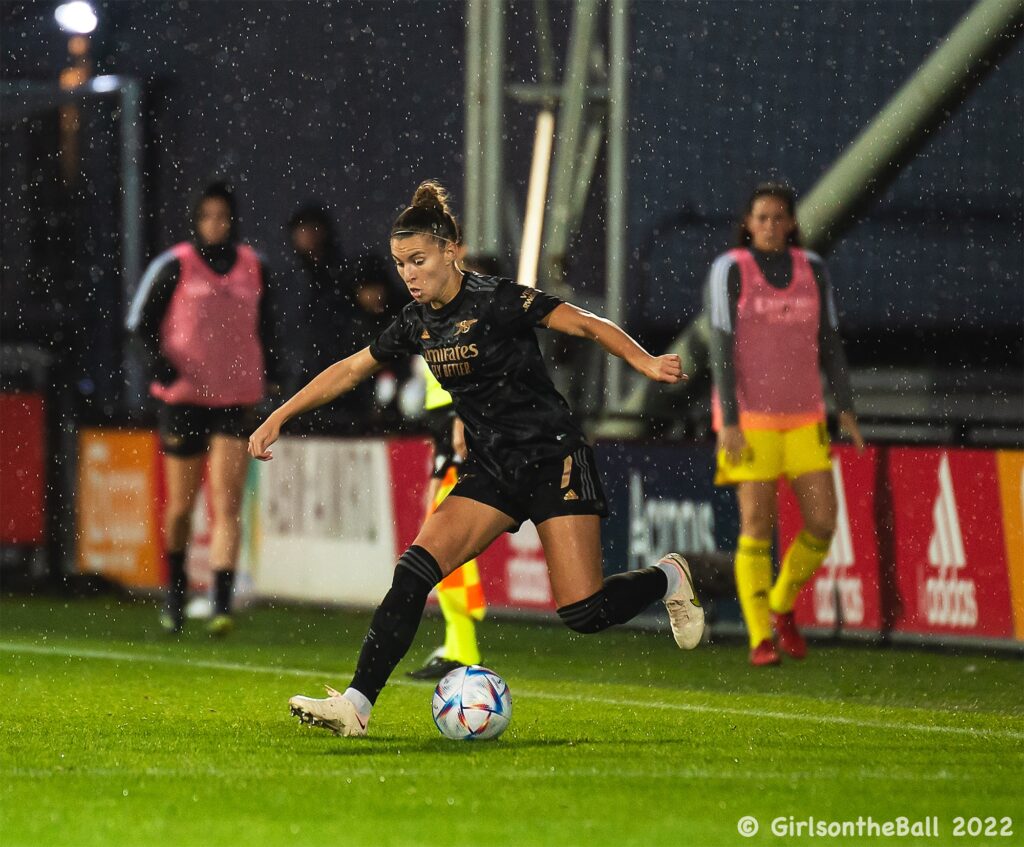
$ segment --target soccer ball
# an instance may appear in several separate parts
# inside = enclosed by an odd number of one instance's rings
[[[477,665],[454,669],[438,683],[433,695],[432,706],[434,721],[441,734],[450,739],[457,740],[493,739],[499,736],[507,727],[511,718],[512,706],[510,691],[503,679],[491,670]]]

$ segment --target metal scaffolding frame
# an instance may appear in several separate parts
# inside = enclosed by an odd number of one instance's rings
[[[563,80],[556,81],[550,26],[550,8],[547,0],[534,0],[539,76],[538,83],[504,82],[505,0],[466,0],[465,129],[465,173],[464,228],[467,254],[496,257],[509,253],[502,238],[501,219],[519,220],[509,209],[504,188],[503,104],[506,96],[538,107],[539,115],[554,115],[553,159],[550,168],[550,181],[540,195],[539,213],[545,218],[537,271],[528,278],[540,278],[550,290],[565,292],[564,261],[572,235],[579,229],[603,147],[606,154],[606,206],[605,295],[607,317],[621,324],[624,316],[627,239],[627,190],[628,0],[574,0]],[[622,398],[622,361],[613,358],[606,366],[602,408],[617,412]],[[607,12],[607,48],[599,41],[605,34],[599,23]],[[529,227],[531,210],[528,206],[524,227]],[[550,150],[541,143],[534,150]]]

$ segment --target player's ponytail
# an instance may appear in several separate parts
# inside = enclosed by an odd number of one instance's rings
[[[448,205],[448,192],[437,180],[426,180],[418,186],[413,196],[411,204],[397,218],[392,228],[391,238],[400,238],[418,234],[424,234],[437,238],[440,246],[447,242],[457,245],[461,242],[461,233],[457,222]]]

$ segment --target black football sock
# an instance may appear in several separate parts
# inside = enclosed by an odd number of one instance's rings
[[[654,602],[663,598],[667,589],[667,579],[663,571],[654,567],[614,575],[605,580],[602,589],[584,600],[561,607],[556,612],[568,627],[578,632],[590,634],[600,632],[614,625],[626,623]]]
[[[394,669],[410,648],[419,625],[428,595],[443,576],[437,562],[429,552],[418,546],[411,546],[400,558],[395,570],[392,586],[375,612],[361,650],[350,687],[363,694],[372,705]]]
[[[235,575],[235,570],[214,570],[214,614],[219,615],[231,615],[231,604]]]
[[[185,566],[186,551],[167,552],[167,560],[169,573],[168,592],[168,601],[172,604],[179,607],[183,605],[187,586],[187,578]]]

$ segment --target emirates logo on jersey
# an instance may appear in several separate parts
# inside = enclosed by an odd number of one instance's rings
[[[463,334],[468,333],[474,324],[478,322],[478,319],[469,319],[465,320],[459,321],[455,323],[455,335],[457,336]]]
[[[522,293],[521,296],[523,300],[523,307],[524,311],[529,309],[537,295],[537,291],[535,289],[531,289]]]
[[[429,333],[425,328],[420,336],[421,340],[429,340],[431,337]]]

